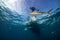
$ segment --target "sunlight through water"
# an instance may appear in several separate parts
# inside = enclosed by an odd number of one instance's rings
[[[5,6],[4,4],[3,6],[7,7],[12,10],[16,11],[17,13],[22,15],[22,13],[26,12],[24,11],[26,7],[24,6],[26,6],[25,1],[26,0],[2,0],[2,5],[4,2]]]

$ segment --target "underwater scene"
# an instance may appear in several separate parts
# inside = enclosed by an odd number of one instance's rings
[[[0,40],[60,40],[60,0],[0,0]]]

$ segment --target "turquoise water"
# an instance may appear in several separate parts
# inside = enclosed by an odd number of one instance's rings
[[[59,36],[60,37],[60,8],[58,8],[52,12],[52,11],[50,15],[46,15],[44,14],[44,15],[39,15],[37,17],[38,20],[37,21],[39,25],[39,28],[40,28],[40,34],[37,33],[36,32],[32,32],[31,30],[28,29],[27,31],[24,30],[26,28],[27,25],[24,23],[28,21],[28,16],[27,15],[20,15],[15,11],[10,10],[10,9],[3,6],[0,6],[0,40],[60,40]],[[36,36],[39,35],[39,36]],[[31,16],[29,15],[29,16]],[[27,16],[27,17],[26,16]],[[30,17],[31,18],[31,17]]]

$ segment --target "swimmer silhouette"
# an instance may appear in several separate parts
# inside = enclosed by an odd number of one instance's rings
[[[40,24],[36,22],[38,21],[36,17],[38,15],[34,14],[36,15],[32,15],[31,20],[27,20],[30,21],[26,23],[27,27],[24,29],[27,30],[28,29],[32,31],[32,33],[35,33],[36,35],[40,35],[40,27],[39,26]],[[38,11],[35,7],[30,7],[30,8],[32,11],[33,13],[35,10]],[[31,14],[31,13],[30,12],[30,14]],[[28,16],[28,18],[29,18],[29,17]]]

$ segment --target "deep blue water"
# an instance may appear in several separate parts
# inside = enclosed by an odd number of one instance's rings
[[[3,7],[3,9],[0,5],[0,10],[1,8],[0,13],[0,40],[60,40],[60,8],[58,8],[52,12],[50,16],[49,17],[45,16],[42,18],[40,18],[42,19],[38,21],[40,21],[39,24],[40,22],[39,28],[40,26],[40,34],[36,33],[35,33],[30,30],[25,31],[24,28],[26,28],[26,24],[25,26],[24,23],[26,20],[26,18],[24,18],[24,15],[22,16],[18,14],[16,13],[18,12],[12,11],[8,8]],[[44,19],[44,23],[43,21]],[[42,20],[42,24],[41,22]],[[39,14],[39,16],[40,16],[40,15]],[[39,35],[41,36],[38,36]]]

